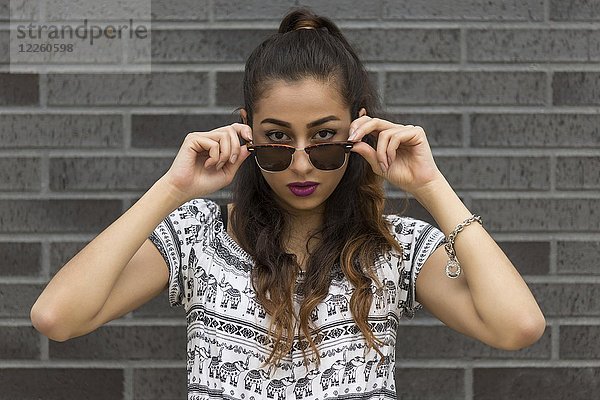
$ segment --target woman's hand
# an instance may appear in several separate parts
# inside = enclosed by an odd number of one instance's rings
[[[393,185],[412,194],[441,178],[441,174],[434,161],[424,130],[419,126],[395,124],[389,121],[365,115],[354,120],[350,125],[350,141],[354,142],[352,151],[358,153],[368,161],[375,173],[383,177]],[[377,137],[377,149],[373,149],[369,144],[361,141],[368,133]]]
[[[238,122],[233,124],[217,128],[208,132],[191,132],[185,138],[169,170],[160,178],[164,181],[185,201],[210,194],[230,184],[241,164],[250,154],[245,145],[240,145],[239,136],[249,141],[252,140],[252,131],[250,126]]]

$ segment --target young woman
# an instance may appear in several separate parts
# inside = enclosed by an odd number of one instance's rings
[[[525,282],[482,225],[482,221],[465,207],[435,164],[424,130],[418,126],[398,124],[382,118],[378,97],[361,62],[334,22],[300,7],[285,15],[278,32],[258,46],[247,60],[244,78],[244,107],[240,109],[241,123],[187,135],[170,169],[132,207],[65,265],[47,286],[30,312],[35,327],[52,339],[62,341],[88,333],[138,307],[168,288],[170,305],[184,305],[187,315],[188,399],[214,398],[253,399],[395,398],[394,363],[397,321],[423,307],[452,329],[497,348],[512,350],[532,345],[543,333],[546,321]],[[399,214],[384,215],[384,182],[413,195],[434,217],[440,228]],[[233,182],[233,202],[222,207],[206,197]]]

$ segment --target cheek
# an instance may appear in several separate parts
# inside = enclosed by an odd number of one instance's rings
[[[276,190],[280,185],[283,181],[281,176],[277,176],[281,174],[273,174],[267,173],[261,170],[261,173],[263,177],[272,190]]]

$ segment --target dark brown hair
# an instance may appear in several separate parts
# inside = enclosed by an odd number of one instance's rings
[[[265,363],[275,365],[292,350],[296,321],[305,364],[308,368],[309,362],[305,349],[309,347],[315,352],[315,361],[320,365],[320,357],[316,346],[321,338],[310,319],[311,312],[328,294],[333,275],[340,270],[354,287],[350,301],[350,309],[357,325],[365,337],[368,347],[373,348],[382,356],[378,346],[382,343],[373,334],[367,318],[372,302],[372,283],[381,288],[374,266],[377,256],[394,248],[400,255],[403,249],[390,233],[390,227],[383,217],[385,194],[382,178],[373,172],[369,164],[358,154],[351,151],[346,171],[337,187],[326,201],[323,227],[307,240],[307,254],[309,240],[316,236],[320,239],[314,252],[308,256],[303,287],[294,287],[298,266],[294,255],[286,252],[282,237],[288,220],[285,212],[277,203],[272,190],[263,177],[252,156],[245,160],[237,172],[233,182],[233,200],[235,204],[231,218],[232,228],[240,244],[257,262],[251,273],[252,283],[258,299],[272,319],[269,329],[272,342],[272,351]],[[351,120],[357,119],[360,108],[364,107],[370,117],[381,117],[380,100],[363,65],[336,25],[328,18],[316,15],[307,7],[293,8],[282,20],[278,32],[269,37],[252,52],[246,62],[243,83],[244,107],[248,114],[248,125],[252,127],[252,118],[257,102],[275,81],[292,82],[310,78],[325,82],[334,82],[349,109]],[[303,296],[298,316],[294,314],[293,295],[296,289]],[[363,140],[376,149],[376,139],[368,134]],[[297,29],[303,26],[315,29]]]

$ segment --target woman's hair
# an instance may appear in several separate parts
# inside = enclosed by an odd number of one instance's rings
[[[358,327],[365,337],[369,348],[374,348],[382,356],[378,346],[383,342],[374,336],[367,318],[372,302],[372,282],[382,289],[374,267],[377,257],[393,248],[401,254],[403,249],[391,234],[389,224],[383,217],[385,194],[383,179],[373,172],[369,164],[358,154],[351,152],[346,170],[340,182],[325,203],[324,225],[309,238],[316,236],[319,240],[313,253],[309,254],[303,284],[296,289],[297,262],[294,255],[285,251],[283,236],[289,220],[285,210],[279,207],[274,194],[251,156],[242,163],[233,181],[233,199],[235,206],[231,218],[232,228],[240,244],[257,262],[251,272],[252,284],[258,300],[272,318],[269,330],[273,350],[264,363],[275,365],[292,350],[296,321],[305,364],[308,368],[309,362],[305,350],[309,345],[315,353],[315,361],[320,365],[320,357],[316,345],[323,339],[309,318],[315,307],[328,296],[332,276],[343,273],[354,288],[350,301],[350,310]],[[262,95],[277,81],[294,82],[308,78],[334,83],[349,110],[351,120],[357,119],[360,108],[364,107],[371,117],[381,117],[380,100],[363,65],[336,25],[328,18],[315,15],[307,6],[292,9],[282,20],[278,32],[269,37],[252,52],[246,63],[243,81],[244,105],[247,112],[248,124],[252,127],[253,112]],[[298,290],[301,300],[298,317],[294,314],[293,291]],[[368,134],[362,140],[376,149],[376,139]],[[298,29],[303,26],[309,26],[315,29]]]

